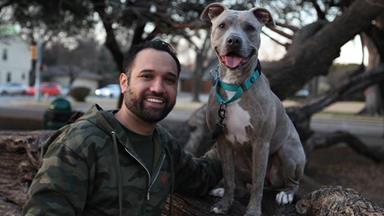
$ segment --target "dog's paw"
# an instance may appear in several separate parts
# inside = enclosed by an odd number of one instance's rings
[[[232,203],[228,198],[227,200],[225,196],[224,198],[220,200],[220,201],[216,203],[212,206],[211,211],[212,212],[216,214],[227,214],[228,211],[232,204]]]
[[[252,209],[248,209],[244,215],[245,216],[261,216],[262,214],[260,210],[261,209],[257,210],[254,209],[250,210]]]
[[[276,202],[280,205],[284,205],[292,203],[293,199],[293,193],[287,192],[281,191],[283,192],[279,192],[276,196]]]
[[[209,195],[217,197],[221,197],[221,199],[224,195],[224,193],[225,189],[223,188],[214,188],[216,189],[212,189],[209,193]]]
[[[212,208],[211,211],[212,212],[216,214],[225,214],[226,212],[221,208],[216,206]]]

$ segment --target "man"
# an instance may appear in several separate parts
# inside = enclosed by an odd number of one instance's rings
[[[180,71],[180,64],[172,48],[166,43],[160,40],[155,40],[132,48],[127,57],[125,73],[120,74],[119,80],[122,92],[124,96],[121,108],[117,112],[104,111],[96,105],[75,123],[63,127],[50,137],[42,149],[43,155],[43,162],[30,187],[29,198],[23,209],[23,215],[160,215],[168,195],[174,191],[194,195],[203,195],[218,182],[222,175],[219,161],[204,159],[194,159],[189,155],[184,153],[165,130],[156,124],[169,114],[175,103],[178,79]]]

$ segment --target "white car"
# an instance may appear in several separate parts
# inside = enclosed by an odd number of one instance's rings
[[[110,85],[106,85],[106,86],[95,90],[95,95],[98,96],[105,97],[116,98],[120,96],[121,92],[119,84],[108,84]]]
[[[9,82],[9,83],[0,84],[0,94],[3,95],[21,95],[26,93],[28,87],[26,84],[13,82]]]

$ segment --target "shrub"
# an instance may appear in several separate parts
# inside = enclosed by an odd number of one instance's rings
[[[90,94],[90,89],[87,87],[81,86],[77,86],[70,89],[69,95],[76,101],[81,102],[85,102],[86,97]]]

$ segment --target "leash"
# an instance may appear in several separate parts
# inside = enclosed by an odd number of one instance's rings
[[[226,111],[226,105],[235,101],[241,97],[245,91],[251,88],[256,81],[261,75],[261,69],[259,60],[257,66],[250,76],[241,85],[237,85],[224,82],[220,80],[220,75],[219,66],[217,66],[216,71],[215,85],[214,87],[216,90],[216,100],[218,104],[220,104],[218,112],[219,121],[217,123],[212,135],[214,139],[223,132],[224,128],[224,122]],[[221,88],[227,91],[231,91],[236,93],[232,97],[225,99],[220,92],[220,88]]]

